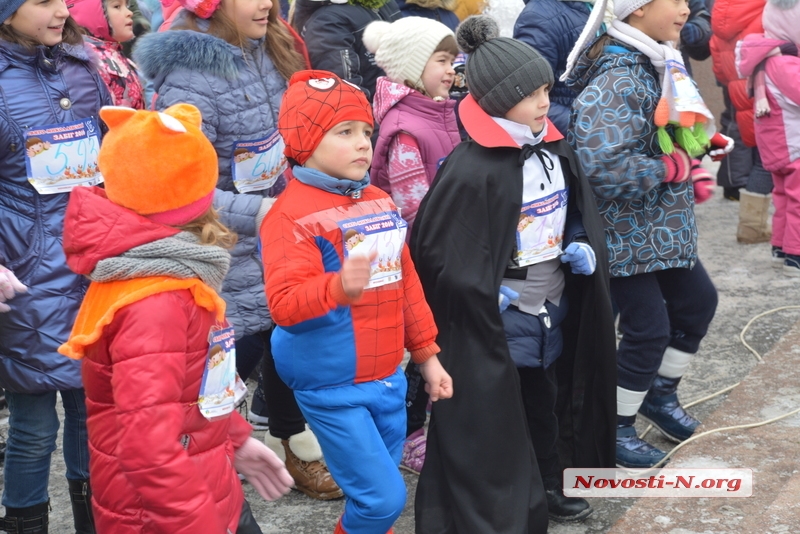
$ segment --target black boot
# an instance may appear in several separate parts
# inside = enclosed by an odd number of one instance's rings
[[[3,530],[10,534],[47,534],[49,521],[49,501],[47,502],[24,508],[6,508],[6,516],[0,522],[0,530]]]
[[[546,496],[549,518],[558,522],[579,522],[584,520],[594,511],[589,503],[583,498],[569,497],[564,496],[561,480],[557,478],[543,480]]]
[[[70,497],[76,534],[95,534],[91,500],[91,489],[88,478],[85,480],[68,480]]]

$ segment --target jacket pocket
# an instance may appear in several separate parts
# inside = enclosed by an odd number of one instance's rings
[[[14,271],[16,276],[22,283],[27,284],[43,258],[41,252],[44,240],[44,225],[41,219],[41,200],[37,193],[27,188],[8,182],[0,182],[0,225],[3,229],[0,239],[0,261],[8,268]]]

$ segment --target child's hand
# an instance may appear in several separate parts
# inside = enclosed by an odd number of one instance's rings
[[[373,252],[368,256],[360,256],[362,255],[351,256],[344,260],[340,273],[341,281],[343,289],[348,298],[352,300],[358,299],[362,294],[369,281],[371,274],[371,263],[377,256],[377,252]]]
[[[716,183],[711,173],[702,167],[700,161],[695,159],[692,164],[692,169],[691,174],[695,199],[695,203],[699,204],[709,199],[712,195]]]
[[[20,282],[16,277],[13,272],[2,266],[0,266],[0,313],[8,312],[12,308],[5,302],[14,298],[15,294],[26,292],[28,288]]]
[[[260,441],[250,436],[235,452],[234,464],[236,471],[244,475],[247,480],[265,500],[272,501],[288,493],[294,483],[284,464],[273,451]]]
[[[440,399],[447,399],[452,397],[453,393],[453,389],[452,378],[442,366],[436,354],[420,365],[419,369],[422,376],[426,382],[425,389],[433,403]]]
[[[590,275],[594,273],[596,266],[596,257],[592,248],[588,243],[578,242],[573,242],[565,249],[561,259],[561,263],[570,263],[571,269],[573,274]]]
[[[735,143],[733,139],[718,132],[710,139],[711,145],[708,153],[713,161],[720,161],[732,151]]]

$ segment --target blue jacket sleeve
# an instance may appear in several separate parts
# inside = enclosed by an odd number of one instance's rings
[[[706,7],[704,0],[689,0],[690,15],[680,34],[681,47],[693,60],[700,61],[707,59],[710,55],[710,51],[709,42],[712,35],[710,14]]]
[[[242,236],[258,237],[258,228],[256,228],[256,222],[261,204],[264,199],[260,195],[243,194],[217,189],[214,195],[213,206],[218,212],[222,223],[231,230]]]
[[[345,80],[364,89],[360,61],[355,49],[356,40],[351,22],[346,16],[342,16],[335,7],[328,7],[325,12],[319,13],[314,17],[310,18],[303,29],[303,34],[313,69],[330,71]]]
[[[649,75],[640,65],[632,68],[612,69],[601,73],[587,86],[573,103],[572,128],[566,135],[575,152],[596,197],[611,200],[617,199],[630,200],[640,198],[663,181],[667,170],[659,156],[650,156],[651,151],[647,142],[655,127],[652,123],[652,113],[648,114],[643,109],[655,109],[657,95],[649,95],[641,80]]]

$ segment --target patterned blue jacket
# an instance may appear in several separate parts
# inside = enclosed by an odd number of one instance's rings
[[[598,59],[592,60],[583,54],[567,82],[580,94],[573,103],[567,139],[575,150],[580,164],[592,187],[605,228],[612,277],[622,277],[671,268],[692,268],[697,258],[697,231],[694,213],[694,193],[690,182],[663,183],[667,169],[660,159],[663,154],[658,144],[653,117],[661,92],[661,83],[656,70],[645,55],[621,43],[612,40]]]

